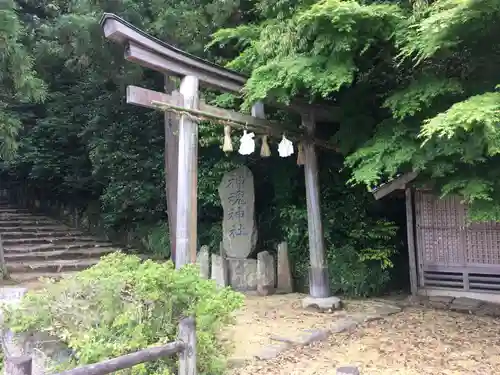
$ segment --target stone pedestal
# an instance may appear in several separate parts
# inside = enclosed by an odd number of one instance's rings
[[[257,260],[253,259],[243,259],[227,258],[229,273],[229,283],[234,290],[245,292],[246,291],[255,291],[257,288]]]

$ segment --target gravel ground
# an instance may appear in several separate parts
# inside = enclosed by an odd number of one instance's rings
[[[491,375],[500,374],[500,326],[497,319],[429,309],[407,308],[402,312],[383,319],[367,323],[352,332],[332,335],[327,341],[307,347],[296,347],[283,353],[275,359],[268,361],[249,360],[245,363],[233,368],[228,372],[232,375],[263,374],[270,375],[334,375],[337,367],[345,365],[358,365],[362,375],[453,375],[463,374]],[[246,308],[238,315],[238,323],[232,332],[234,337],[239,338],[235,342],[235,358],[251,358],[259,348],[272,342],[269,337],[273,334],[285,336],[300,332],[305,327],[325,327],[336,318],[336,315],[307,312],[300,309],[300,295],[256,297],[247,299]],[[347,310],[365,311],[370,309],[370,300],[347,303]]]

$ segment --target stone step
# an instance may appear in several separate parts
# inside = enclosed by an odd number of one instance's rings
[[[15,285],[28,288],[30,290],[34,290],[44,286],[40,281],[41,278],[48,278],[58,280],[69,277],[77,273],[76,271],[72,272],[61,272],[57,273],[51,272],[38,272],[16,273],[11,273],[9,276],[9,282]]]
[[[59,223],[56,223],[58,222],[48,219],[42,219],[38,220],[36,219],[16,220],[18,219],[12,220],[8,220],[0,219],[0,227],[22,227],[45,226],[53,226]]]
[[[8,270],[13,273],[26,272],[50,272],[57,273],[79,271],[90,267],[96,264],[100,261],[100,257],[92,257],[94,258],[78,259],[70,259],[34,261],[13,262],[7,265]]]
[[[76,242],[64,244],[51,244],[29,245],[16,245],[4,246],[4,254],[13,253],[23,253],[30,252],[49,251],[71,249],[88,249],[102,247],[112,247],[112,244],[108,242]]]
[[[18,208],[10,207],[1,207],[0,205],[0,214],[8,213],[6,214],[15,213],[29,213],[31,212],[27,209]]]
[[[6,231],[1,233],[2,240],[15,239],[41,238],[46,237],[63,237],[84,236],[84,233],[80,231],[67,229],[62,229],[58,230],[36,231],[38,232],[32,231]]]
[[[17,211],[19,212],[13,211],[1,211],[0,209],[0,217],[5,218],[21,218],[42,217],[49,218],[48,216],[41,213],[33,213],[28,211],[22,212],[24,211]]]
[[[5,246],[18,245],[22,245],[51,244],[56,244],[78,242],[94,242],[99,241],[95,238],[82,235],[72,236],[67,235],[69,236],[53,237],[45,236],[41,237],[21,238],[7,238],[4,236],[2,236],[2,241]]]
[[[12,274],[16,273],[39,272],[45,273],[46,272],[56,273],[72,271],[79,271],[92,266],[98,263],[100,259],[97,256],[96,258],[63,260],[53,260],[13,262],[7,264],[7,271]]]
[[[21,226],[10,226],[0,227],[0,234],[8,233],[13,232],[38,233],[42,232],[59,231],[68,231],[73,229],[60,224],[53,224],[55,225],[33,226],[27,226],[23,227]]]
[[[117,251],[118,249],[111,247],[97,247],[99,248],[76,249],[55,250],[35,252],[15,253],[5,253],[5,259],[8,265],[15,262],[40,261],[40,262],[58,260],[76,259],[95,258],[99,258],[110,253]]]

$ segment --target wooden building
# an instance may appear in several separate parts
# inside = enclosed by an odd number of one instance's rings
[[[415,188],[411,182],[417,177],[416,173],[407,173],[379,187],[373,192],[376,200],[398,191],[405,191],[410,277],[412,295],[467,297],[489,301],[500,302],[500,223],[495,222],[474,223],[467,220],[467,206],[457,197],[439,198],[429,190]]]

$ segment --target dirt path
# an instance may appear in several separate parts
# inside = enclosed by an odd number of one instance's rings
[[[427,309],[407,308],[402,312],[377,321],[368,322],[351,333],[334,334],[327,341],[308,347],[297,347],[285,352],[275,359],[268,361],[251,360],[242,366],[234,368],[230,371],[231,375],[263,374],[276,375],[334,375],[336,367],[344,365],[358,365],[362,375],[489,375],[500,374],[500,327],[498,319]],[[235,355],[248,357],[264,344],[271,343],[270,336],[276,330],[286,329],[289,333],[297,332],[307,325],[318,327],[334,320],[336,316],[303,312],[298,303],[301,296],[276,296],[263,299],[251,298],[247,300],[246,307],[238,317],[239,324],[235,327],[236,341]],[[352,309],[365,310],[370,308],[370,301],[350,303]],[[281,322],[286,322],[282,329]]]

